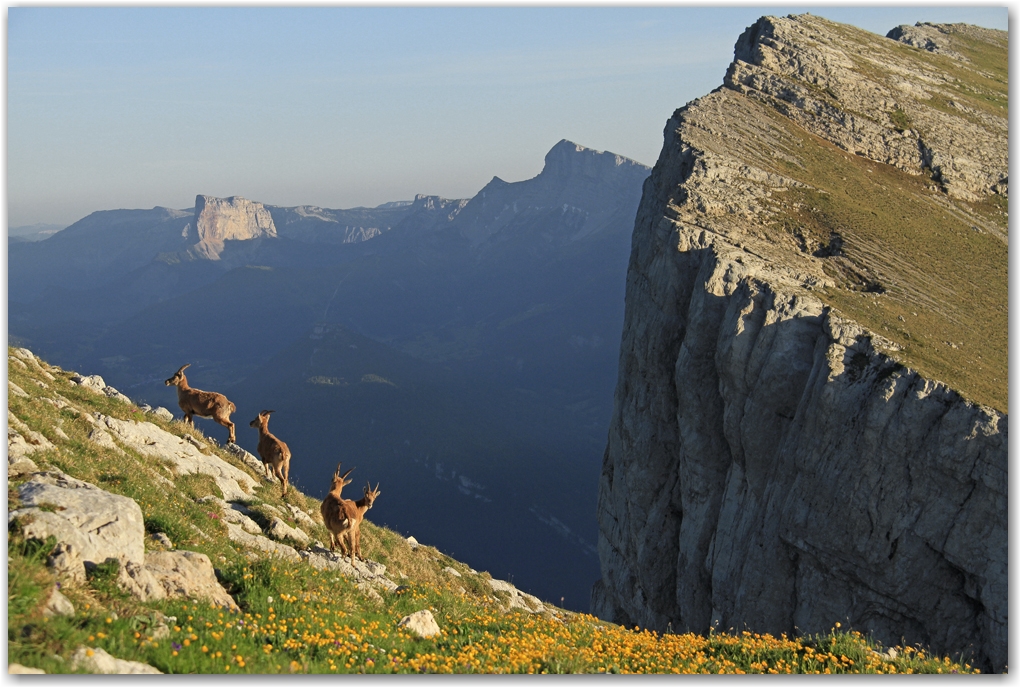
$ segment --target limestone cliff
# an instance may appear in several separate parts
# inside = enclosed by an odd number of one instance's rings
[[[599,552],[602,576],[592,591],[592,611],[605,619],[663,630],[706,632],[710,626],[790,634],[828,631],[837,620],[889,644],[921,642],[938,652],[965,652],[986,669],[1002,670],[1007,660],[1007,446],[1005,321],[1007,223],[1000,199],[1008,192],[1005,33],[956,25],[904,27],[884,37],[803,15],[761,19],[740,37],[723,87],[677,111],[666,124],[663,152],[645,184],[632,239],[618,382],[599,488]],[[952,261],[973,248],[1002,268],[983,292],[965,289],[982,260]],[[989,334],[963,345],[970,316],[996,323]],[[921,370],[938,372],[962,393]],[[955,298],[939,288],[954,283]]]
[[[218,261],[226,240],[246,240],[266,236],[275,237],[277,233],[271,214],[261,203],[250,201],[237,196],[224,199],[201,195],[196,196],[194,223],[187,230],[189,239],[193,239],[195,243],[190,250],[200,257]]]

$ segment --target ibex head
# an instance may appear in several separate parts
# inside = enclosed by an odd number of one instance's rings
[[[377,483],[376,488],[373,490],[369,481],[364,489],[366,509],[371,509],[375,500],[380,494],[379,487],[379,483]]]
[[[170,378],[164,381],[166,386],[176,386],[180,384],[184,379],[185,381],[184,370],[190,366],[190,364],[185,364]]]
[[[352,481],[347,478],[353,470],[355,468],[352,468],[342,475],[340,473],[342,463],[339,463],[332,479],[330,491],[333,492],[338,492],[345,486],[349,485]]]
[[[249,423],[249,426],[253,428],[258,428],[267,425],[270,414],[274,413],[274,410],[264,410],[259,413],[257,417]]]

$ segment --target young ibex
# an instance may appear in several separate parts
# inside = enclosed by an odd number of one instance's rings
[[[178,403],[185,416],[184,421],[194,426],[193,415],[212,419],[229,430],[229,443],[235,443],[235,425],[230,420],[230,414],[236,411],[236,406],[223,395],[218,393],[205,391],[189,387],[183,371],[191,365],[186,363],[170,378],[165,381],[165,386],[177,386]]]
[[[354,468],[349,470],[341,476],[340,471],[342,463],[339,463],[332,479],[330,490],[324,499],[320,507],[320,511],[325,525],[330,534],[330,551],[334,551],[336,546],[340,543],[339,535],[347,529],[347,517],[343,508],[341,494],[343,487],[352,483],[347,478]]]
[[[356,501],[343,500],[342,504],[348,525],[337,537],[346,537],[346,550],[353,564],[355,556],[360,560],[364,560],[361,554],[360,543],[360,525],[367,510],[371,509],[375,500],[381,492],[379,490],[379,483],[373,491],[370,482],[364,489],[364,497]],[[344,544],[341,540],[341,554],[344,554]]]
[[[287,491],[291,453],[286,443],[280,440],[268,431],[269,415],[276,411],[270,410],[262,410],[257,417],[249,423],[251,428],[257,428],[259,432],[259,439],[257,450],[262,460],[268,477],[270,466],[273,472],[283,485],[282,496],[286,496]]]

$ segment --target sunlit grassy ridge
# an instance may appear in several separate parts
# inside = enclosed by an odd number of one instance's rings
[[[972,400],[1008,413],[1008,247],[999,238],[974,230],[971,214],[996,218],[999,209],[950,202],[942,195],[927,188],[924,177],[914,177],[889,166],[852,156],[801,131],[800,136],[813,139],[799,155],[805,170],[790,165],[784,170],[790,177],[810,179],[812,188],[791,190],[785,200],[789,204],[773,226],[801,239],[811,251],[829,245],[834,234],[842,237],[841,257],[826,260],[825,269],[836,285],[819,293],[826,302],[856,321],[903,347],[899,357],[927,377],[942,380]]]
[[[666,634],[629,629],[551,607],[539,614],[506,609],[504,593],[492,591],[487,573],[479,573],[425,545],[413,549],[400,534],[366,523],[363,540],[366,556],[388,565],[388,574],[402,585],[396,593],[367,594],[344,575],[298,562],[254,556],[230,543],[218,514],[195,499],[219,492],[208,476],[174,477],[176,488],[163,487],[153,474],[171,475],[157,462],[134,453],[119,455],[87,439],[92,425],[70,408],[59,409],[42,399],[60,396],[78,410],[154,423],[177,435],[188,433],[208,442],[201,432],[142,413],[138,408],[70,384],[68,372],[48,367],[55,381],[11,363],[8,379],[29,394],[29,399],[9,392],[10,411],[57,447],[31,456],[41,469],[57,467],[71,475],[136,500],[142,506],[147,530],[168,534],[178,548],[206,553],[217,567],[221,582],[241,606],[239,613],[184,599],[142,603],[116,588],[116,566],[102,564],[90,572],[85,586],[61,589],[75,606],[75,616],[46,618],[41,609],[56,581],[45,560],[55,543],[24,539],[16,523],[8,532],[8,661],[56,673],[70,672],[69,657],[79,647],[101,648],[117,658],[145,662],[166,673],[566,673],[733,673],[806,672],[811,673],[972,672],[968,666],[908,648],[891,657],[865,636],[836,629],[825,635],[791,638],[748,633]],[[402,616],[430,608],[443,632],[425,640],[397,627]],[[261,483],[251,505],[282,505],[277,486]],[[318,502],[294,489],[285,501],[316,513]],[[241,469],[252,471],[230,454],[212,445],[210,451]],[[169,637],[158,637],[155,630],[164,616],[171,616]],[[9,508],[16,507],[18,478],[9,481]],[[318,524],[309,534],[323,541],[326,531]],[[448,566],[460,573],[460,578],[443,571]]]
[[[921,64],[947,79],[944,84],[951,90],[954,99],[982,112],[1000,116],[1008,112],[1008,35],[1004,32],[981,31],[981,39],[976,37],[972,27],[960,24],[941,25],[951,43],[953,50],[963,55],[966,62],[950,56],[922,50],[899,42],[884,39],[847,25],[830,24],[833,30],[853,40],[866,44],[866,49],[850,55],[856,69],[872,78],[883,80],[892,76],[874,68],[875,59],[887,55],[908,56],[910,60]],[[961,108],[951,107],[945,97],[936,95],[927,103],[954,116],[960,116]]]
[[[770,199],[772,222],[765,234],[770,241],[790,242],[806,254],[830,251],[823,268],[835,285],[816,293],[831,307],[902,347],[895,357],[927,377],[945,382],[968,399],[1008,413],[1008,200],[999,195],[974,203],[948,197],[928,174],[915,175],[849,153],[808,132],[769,107],[761,107],[776,134],[769,147],[782,153],[765,163],[776,172],[804,184]],[[863,46],[851,55],[857,71],[872,81],[893,83],[898,74],[882,71],[881,64],[901,59],[939,76],[939,88],[932,88],[932,101],[924,104],[963,118],[1008,116],[1008,44],[978,40],[961,25],[950,31],[955,49],[968,58],[968,62],[914,48],[846,26],[826,22],[826,27]],[[854,113],[900,130],[915,127],[923,137],[929,132],[898,109],[890,112]],[[840,107],[839,100],[804,82],[832,106]],[[942,92],[948,92],[959,106],[949,106]]]

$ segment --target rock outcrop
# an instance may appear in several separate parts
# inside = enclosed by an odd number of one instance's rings
[[[118,580],[121,587],[142,601],[156,601],[168,598],[186,598],[203,600],[215,605],[234,610],[238,609],[237,604],[218,582],[211,562],[206,554],[190,551],[169,551],[146,554],[144,566],[121,566]]]
[[[494,579],[490,579],[489,583],[494,592],[498,592],[505,595],[507,609],[519,609],[529,613],[540,613],[546,609],[543,603],[535,596],[522,592],[512,584],[502,580]]]
[[[58,544],[49,557],[48,564],[64,583],[81,584],[85,579],[85,564],[94,565],[113,559],[119,562],[118,583],[120,587],[142,601],[179,597],[201,599],[230,608],[237,608],[236,604],[218,582],[209,558],[204,554],[188,551],[145,553],[144,524],[141,509],[133,499],[111,493],[58,471],[37,473],[17,488],[22,507],[9,512],[9,522],[19,521],[24,537],[43,540],[52,535]],[[67,612],[58,595],[53,605],[57,612]]]
[[[213,260],[218,260],[227,240],[248,240],[263,237],[277,237],[277,231],[270,213],[261,203],[255,202],[236,196],[224,199],[201,195],[197,195],[196,200],[193,226],[188,229],[189,239],[196,241],[190,250],[197,256]]]
[[[37,465],[28,456],[38,451],[45,451],[55,449],[54,445],[40,433],[32,430],[8,409],[8,477],[15,477],[21,474],[37,472]],[[12,393],[16,393],[12,388]]]
[[[44,670],[24,666],[17,663],[9,664],[8,674],[47,674]]]
[[[1007,660],[1007,415],[973,403],[898,361],[892,343],[841,315],[818,296],[832,282],[819,257],[791,249],[757,233],[773,197],[804,186],[792,175],[811,140],[787,134],[796,125],[858,156],[931,177],[950,197],[969,198],[1007,193],[1006,120],[977,110],[954,117],[924,101],[950,88],[950,79],[890,40],[806,15],[781,19],[765,17],[740,36],[724,87],[678,110],[667,123],[662,154],[645,186],[633,234],[618,385],[600,482],[598,511],[601,578],[592,591],[592,611],[604,619],[662,630],[706,632],[710,627],[773,633],[825,633],[838,621],[888,644],[921,643],[940,653],[963,653],[985,669],[1002,670]],[[884,114],[900,110],[920,126],[900,131]],[[993,44],[1005,45],[1005,33],[988,31]]]
[[[43,540],[52,535],[60,543],[71,544],[84,562],[101,563],[108,558],[123,559],[129,562],[140,564],[144,562],[144,523],[141,509],[133,499],[111,493],[58,471],[36,473],[31,479],[17,488],[23,507],[9,512],[8,521],[24,518],[22,529],[25,537]]]
[[[214,455],[203,453],[200,443],[188,434],[184,439],[163,430],[153,423],[125,421],[99,414],[95,414],[96,428],[146,456],[171,461],[174,465],[174,472],[179,475],[194,474],[205,474],[212,477],[226,500],[244,499],[250,497],[257,483],[249,474]]]
[[[398,623],[398,627],[418,636],[423,638],[427,638],[441,634],[441,630],[435,620],[430,610],[424,609],[403,617]]]
[[[101,648],[80,646],[71,656],[70,663],[72,670],[80,670],[96,674],[163,674],[158,670],[145,663],[116,658]]]

